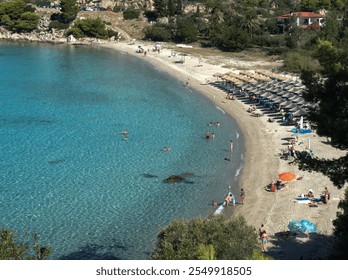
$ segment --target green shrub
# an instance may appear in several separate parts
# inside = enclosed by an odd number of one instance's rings
[[[311,55],[308,51],[295,50],[297,51],[293,51],[286,53],[284,60],[284,69],[290,72],[296,72],[298,73],[302,71],[309,70],[316,68],[316,60],[313,60],[313,59]]]
[[[72,28],[71,27],[70,33],[76,38],[88,37],[102,39],[106,39],[108,36],[108,32],[104,23],[100,18],[96,18],[98,19],[85,19],[77,20]]]
[[[145,38],[154,41],[163,41],[167,42],[171,40],[171,31],[163,27],[152,26],[152,27],[147,28],[145,31]]]
[[[29,32],[37,28],[39,21],[39,17],[37,14],[33,13],[33,9],[27,6],[25,2],[21,0],[10,0],[12,1],[0,2],[0,24],[9,30],[17,32]]]
[[[267,54],[270,55],[281,55],[285,53],[289,50],[286,46],[281,46],[279,47],[273,47],[267,48]]]
[[[110,38],[114,36],[116,39],[118,36],[118,32],[117,32],[113,30],[109,29],[107,30],[108,36],[108,38]]]
[[[118,5],[114,6],[113,11],[113,12],[118,13],[116,12],[121,12],[122,11],[122,7],[120,6],[116,6]]]
[[[258,46],[263,47],[281,47],[286,45],[286,40],[284,35],[270,35],[266,34],[264,35],[257,35],[253,36],[253,43]]]
[[[124,20],[137,19],[138,19],[140,15],[140,11],[138,10],[131,9],[127,9],[127,10],[123,12],[123,16]]]
[[[69,24],[60,22],[56,20],[54,20],[50,22],[49,27],[51,29],[57,29],[61,30],[66,29],[69,27]]]

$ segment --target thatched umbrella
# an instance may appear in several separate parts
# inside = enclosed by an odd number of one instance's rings
[[[307,116],[308,114],[309,113],[305,110],[301,108],[300,109],[292,113],[292,115],[296,117],[301,116]]]

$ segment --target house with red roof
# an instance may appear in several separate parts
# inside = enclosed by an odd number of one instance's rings
[[[325,21],[325,15],[321,14],[318,14],[310,12],[293,12],[286,14],[276,17],[277,21],[277,25],[280,27],[283,32],[288,32],[291,26],[294,25],[300,28],[310,30],[316,30],[323,26],[323,25]]]

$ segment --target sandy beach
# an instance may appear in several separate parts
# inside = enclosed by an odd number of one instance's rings
[[[149,62],[159,69],[172,75],[191,88],[198,90],[235,119],[240,127],[246,139],[245,164],[241,177],[239,188],[244,188],[246,195],[244,205],[239,205],[239,194],[237,194],[237,206],[226,209],[222,213],[228,217],[232,215],[243,215],[249,224],[258,229],[263,223],[270,238],[267,253],[275,259],[329,259],[329,250],[332,245],[332,222],[336,217],[337,207],[340,199],[344,198],[344,190],[339,190],[321,173],[300,171],[296,165],[288,165],[289,161],[280,158],[280,150],[286,148],[288,144],[287,138],[292,134],[289,130],[295,126],[285,126],[276,121],[271,123],[266,120],[270,117],[266,110],[263,117],[254,117],[245,110],[250,106],[245,99],[226,100],[226,92],[208,83],[214,81],[213,73],[224,73],[231,71],[261,68],[270,69],[280,65],[279,62],[251,61],[244,61],[232,58],[210,57],[195,56],[192,50],[184,59],[184,63],[178,63],[183,57],[179,55],[172,56],[172,46],[166,46],[159,52],[152,51],[154,44],[150,42],[137,42],[132,45],[126,42],[116,42],[114,43],[101,43],[97,45],[109,48],[138,57]],[[307,138],[311,138],[311,146],[315,155],[321,158],[336,158],[342,156],[346,152],[334,148],[327,143],[327,139],[312,133],[299,140],[298,150],[305,150],[307,143]],[[306,204],[297,203],[295,198],[311,189],[317,197],[323,190],[328,187],[331,197],[329,204],[319,204],[315,207],[310,207]],[[282,233],[288,231],[289,221],[306,219],[315,224],[318,232],[294,237]],[[269,192],[264,189],[273,180],[278,180],[278,174],[289,171],[304,178],[288,183],[289,189],[273,192]],[[136,52],[138,44],[143,46],[147,51],[146,55]],[[265,109],[259,106],[258,110]]]

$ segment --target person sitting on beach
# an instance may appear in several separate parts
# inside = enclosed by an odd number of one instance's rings
[[[274,181],[275,180],[272,180],[271,185],[271,191],[274,192],[277,190],[277,187]]]
[[[310,189],[307,194],[304,194],[304,197],[313,198],[314,197],[314,193],[313,190]]]

